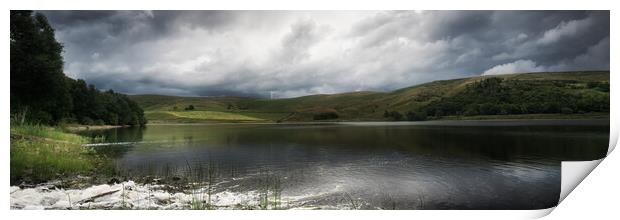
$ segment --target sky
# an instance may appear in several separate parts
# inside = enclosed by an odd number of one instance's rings
[[[42,11],[56,30],[56,39],[64,45],[65,74],[73,78],[79,78],[104,90],[112,89],[126,94],[159,94],[185,96],[241,96],[282,98],[357,91],[389,91],[431,81],[475,76],[529,72],[599,70],[610,70],[610,22],[609,11]]]

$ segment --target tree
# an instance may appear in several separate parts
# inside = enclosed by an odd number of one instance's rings
[[[412,121],[422,121],[426,120],[427,116],[427,113],[424,111],[410,111],[405,115],[407,116],[407,120]]]
[[[72,110],[72,101],[68,89],[68,85],[63,72],[62,45],[55,40],[53,29],[42,14],[38,13],[33,16],[32,11],[10,11],[10,48],[11,112],[16,113],[27,109],[30,113],[30,120],[53,124],[57,123]]]
[[[403,115],[400,112],[396,111],[393,111],[389,112],[389,115],[393,120],[398,121],[402,120],[403,119]]]
[[[542,114],[570,112],[580,113],[591,112],[609,112],[609,94],[607,81],[588,82],[586,87],[579,85],[578,81],[572,80],[548,80],[502,79],[493,77],[469,84],[461,91],[452,96],[446,97],[433,101],[423,108],[427,110],[428,114],[437,116],[462,114],[469,116],[473,115],[520,114]]]
[[[335,119],[339,117],[337,113],[333,112],[320,112],[322,113],[315,114],[313,117],[314,120],[324,120]]]
[[[33,16],[32,11],[11,11],[10,31],[11,59],[10,75],[11,81],[11,113],[13,118],[20,123],[27,121],[31,123],[56,124],[62,121],[72,122],[76,121],[83,124],[142,125],[146,124],[143,110],[125,95],[113,91],[101,92],[81,79],[75,80],[64,75],[63,70],[62,46],[54,37],[54,30],[43,15],[38,13]]]

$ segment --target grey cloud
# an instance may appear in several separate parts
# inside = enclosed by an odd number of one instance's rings
[[[317,43],[319,39],[321,34],[318,29],[317,25],[314,21],[310,20],[301,20],[291,25],[291,32],[284,36],[282,40],[282,53],[281,59],[286,60],[290,60],[293,62],[297,62],[305,59],[309,57],[308,49],[313,45]]]
[[[378,11],[317,12],[295,11],[43,11],[57,30],[57,37],[65,46],[65,70],[70,76],[84,79],[100,88],[134,94],[145,93],[160,93],[174,95],[222,95],[287,97],[313,94],[368,90],[386,91],[434,80],[488,74],[500,74],[517,72],[609,69],[609,11]]]

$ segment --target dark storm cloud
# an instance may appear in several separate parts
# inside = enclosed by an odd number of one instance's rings
[[[609,69],[609,11],[430,11],[346,12],[264,11],[44,11],[57,31],[57,37],[65,46],[65,70],[71,76],[85,79],[101,88],[130,93],[158,93],[178,95],[231,95],[288,97],[312,94],[367,90],[385,91],[434,80],[485,74],[502,74],[518,72]]]

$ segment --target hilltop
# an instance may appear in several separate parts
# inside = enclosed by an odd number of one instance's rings
[[[609,117],[609,71],[579,72],[525,73],[474,77],[430,82],[389,92],[353,92],[337,94],[325,94],[273,100],[267,99],[236,97],[181,97],[157,95],[134,95],[129,97],[145,110],[145,116],[151,123],[172,122],[207,122],[211,121],[240,122],[324,121],[374,121],[397,120],[424,120],[466,118],[567,118]]]

